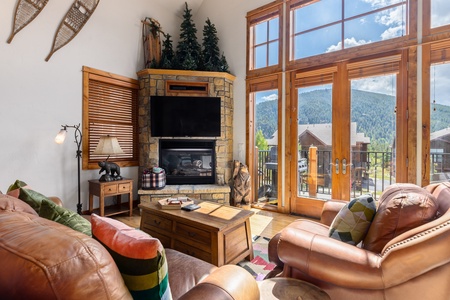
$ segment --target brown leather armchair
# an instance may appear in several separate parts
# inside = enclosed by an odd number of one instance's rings
[[[385,300],[396,299],[437,299],[450,299],[450,286],[448,282],[450,275],[450,183],[429,185],[425,188],[413,187],[427,195],[429,207],[422,207],[414,213],[414,209],[389,221],[396,209],[389,203],[379,204],[377,212],[364,241],[357,247],[328,237],[329,228],[335,216],[346,203],[341,201],[330,201],[325,204],[320,222],[309,220],[299,220],[290,224],[272,239],[269,244],[269,259],[276,264],[281,272],[275,276],[298,278],[311,283],[325,290],[332,299],[381,299]],[[422,220],[420,225],[413,228],[405,228],[404,232],[391,238],[387,233],[387,228],[400,225],[390,223],[399,223],[412,218],[423,218],[425,210],[434,214],[431,221]],[[379,251],[375,251],[370,244],[377,238],[389,237]],[[378,214],[388,216],[380,222]],[[409,204],[405,202],[400,205],[408,206]],[[406,187],[405,194],[410,193]],[[397,185],[403,187],[408,185]]]

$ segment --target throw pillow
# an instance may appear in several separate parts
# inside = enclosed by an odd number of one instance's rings
[[[20,188],[23,187],[27,187],[27,185],[25,182],[18,180],[17,180],[12,184],[10,185],[7,191],[7,194],[16,198],[19,198]]]
[[[340,210],[330,226],[329,237],[333,238],[352,245],[357,245],[363,240],[371,224],[376,212],[376,205],[374,200],[371,195],[363,195],[352,200]]]
[[[17,180],[14,184],[9,187],[7,194],[14,197],[18,198],[23,201],[30,205],[38,214],[39,212],[42,200],[52,201],[47,197],[38,192],[31,189],[23,182]]]
[[[381,253],[386,244],[395,237],[409,230],[429,222],[435,218],[438,210],[438,204],[435,197],[422,187],[413,184],[405,183],[399,183],[392,185],[385,189],[380,197],[377,213],[363,242],[362,248],[378,253]]]
[[[116,220],[91,214],[92,231],[93,237],[99,241],[110,253],[117,265],[128,288],[134,299],[172,299],[168,278],[168,268],[164,248],[158,239],[152,237],[143,231],[132,228],[121,222]]]
[[[39,216],[59,223],[92,237],[91,223],[80,215],[74,211],[68,209],[57,205],[53,202],[49,200],[42,200],[39,212]]]

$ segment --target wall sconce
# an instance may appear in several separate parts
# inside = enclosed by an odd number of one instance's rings
[[[120,174],[120,167],[116,164],[112,162],[108,162],[110,155],[124,154],[124,152],[121,148],[119,143],[117,137],[106,135],[108,136],[101,136],[96,148],[92,153],[94,155],[108,155],[107,159],[98,163],[101,168],[99,174],[104,171],[107,173],[100,177],[99,181],[110,181],[121,180],[124,178]]]
[[[62,144],[64,141],[67,134],[67,128],[74,128],[75,130],[74,136],[75,138],[75,142],[77,146],[76,156],[78,161],[78,194],[77,213],[81,215],[82,209],[81,197],[80,186],[80,164],[81,156],[82,152],[80,148],[81,148],[82,134],[80,128],[80,124],[76,125],[72,125],[74,126],[66,125],[61,125],[62,128],[55,138],[55,142],[58,144]]]

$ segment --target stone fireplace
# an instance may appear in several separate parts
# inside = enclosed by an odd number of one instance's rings
[[[197,142],[201,143],[210,141],[213,145],[212,157],[210,162],[206,153],[186,154],[188,158],[191,154],[193,158],[186,162],[185,168],[176,172],[191,173],[191,178],[177,176],[169,178],[165,190],[138,190],[141,202],[157,200],[164,197],[182,195],[217,202],[223,204],[229,204],[230,198],[230,190],[228,183],[232,175],[233,157],[233,84],[235,77],[227,73],[176,70],[144,69],[138,73],[140,86],[139,97],[139,125],[140,175],[146,167],[162,166],[160,144],[175,142],[182,140],[186,142]],[[150,96],[172,96],[221,97],[221,117],[220,136],[212,137],[152,137],[150,114],[151,107],[150,102]],[[209,180],[191,181],[192,177],[209,177]],[[203,166],[199,168],[191,167],[192,162]],[[177,164],[183,166],[182,158]],[[206,168],[211,163],[211,169]]]

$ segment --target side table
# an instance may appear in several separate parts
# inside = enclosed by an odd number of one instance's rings
[[[318,287],[314,285],[304,281],[296,279],[291,278],[279,277],[271,278],[258,282],[261,296],[260,300],[274,300],[278,299],[287,300],[296,300],[300,299],[305,300],[331,300],[330,296],[324,291]]]
[[[133,204],[133,180],[129,179],[124,179],[122,180],[107,182],[96,180],[89,180],[89,211],[91,214],[94,210],[93,205],[93,197],[96,196],[99,198],[99,208],[98,208],[100,216],[108,216],[128,212],[130,217],[132,216]],[[105,198],[110,196],[116,196],[117,202],[117,206],[107,209],[105,214]],[[128,206],[122,204],[121,199],[121,195],[128,194],[129,201],[128,202]]]

